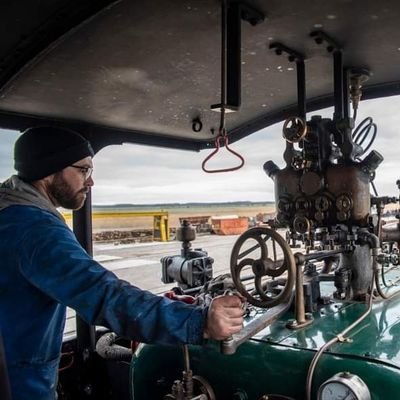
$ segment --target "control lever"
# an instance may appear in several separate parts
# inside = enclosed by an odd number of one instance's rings
[[[243,343],[266,327],[268,326],[286,312],[289,308],[291,303],[291,298],[288,302],[282,303],[276,306],[269,309],[263,314],[259,317],[254,319],[249,323],[242,328],[239,332],[226,339],[221,342],[221,353],[226,355],[230,355],[235,353],[237,348]]]
[[[225,296],[232,296],[236,295],[237,296],[243,300],[242,307],[243,310],[245,310],[247,306],[247,303],[243,297],[238,291],[235,291],[231,289],[227,289],[223,294]],[[222,348],[226,347],[227,346],[229,347],[231,342],[234,340],[233,337],[234,336],[230,336],[228,337],[222,341]],[[231,353],[226,353],[222,352],[225,354],[229,354]]]

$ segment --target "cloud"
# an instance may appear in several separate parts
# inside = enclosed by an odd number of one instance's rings
[[[268,201],[274,199],[274,186],[272,180],[263,171],[263,164],[268,160],[273,160],[280,168],[284,167],[283,154],[285,143],[282,137],[283,122],[262,130],[231,145],[232,149],[240,153],[245,159],[245,166],[238,171],[218,174],[208,174],[202,171],[201,164],[211,150],[205,150],[199,153],[137,145],[109,146],[96,155],[94,162],[95,166],[93,200],[97,204],[128,203],[147,204],[165,202],[190,202],[195,201],[206,202],[241,201]],[[356,123],[360,123],[366,116],[372,116],[378,127],[378,134],[371,149],[376,149],[386,158],[377,170],[375,184],[380,195],[397,195],[396,180],[400,178],[398,168],[400,141],[397,122],[400,105],[400,96],[361,102]],[[0,149],[0,180],[4,180],[13,172],[12,163],[12,147],[18,133],[10,131],[3,131]],[[238,162],[226,149],[222,149],[206,166],[210,168],[225,168],[237,165]],[[313,114],[319,114],[325,117],[332,117],[333,112],[331,108]]]
[[[245,159],[245,164],[242,169],[232,172],[212,174],[205,173],[201,168],[203,160],[210,154],[212,150],[206,150],[199,153],[155,148],[145,146],[133,145],[115,146],[103,149],[95,158],[95,186],[93,190],[93,200],[97,203],[129,202],[136,203],[182,202],[199,201],[203,202],[242,201],[248,200],[257,201],[273,200],[273,189],[272,181],[265,174],[262,168],[264,162],[279,155],[281,151],[273,150],[277,147],[283,148],[284,144],[280,133],[271,141],[277,144],[266,146],[265,136],[269,133],[264,131],[258,133],[231,145],[231,148],[241,154]],[[205,165],[210,169],[236,167],[241,162],[224,148]]]

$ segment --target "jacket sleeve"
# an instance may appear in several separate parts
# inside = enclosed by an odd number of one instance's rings
[[[90,257],[80,245],[71,231],[60,222],[45,227],[36,226],[22,238],[19,265],[20,271],[29,282],[50,297],[62,304],[71,307],[88,323],[106,326],[123,337],[148,343],[171,344],[184,343],[197,344],[201,343],[204,324],[207,310],[202,308],[171,300],[140,289],[118,278]]]

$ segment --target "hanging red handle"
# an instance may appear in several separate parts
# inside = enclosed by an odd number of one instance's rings
[[[244,166],[245,161],[243,157],[229,147],[229,138],[225,131],[222,129],[215,139],[215,150],[210,154],[206,157],[202,163],[202,168],[204,172],[208,173],[212,173],[227,172],[234,171],[239,169]],[[206,163],[220,150],[221,144],[221,140],[223,140],[223,144],[227,150],[235,156],[240,159],[240,164],[234,167],[218,169],[211,170],[206,168]]]

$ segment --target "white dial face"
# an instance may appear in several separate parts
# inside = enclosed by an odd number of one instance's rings
[[[352,391],[345,385],[339,382],[329,382],[323,389],[321,393],[320,400],[358,400]]]

